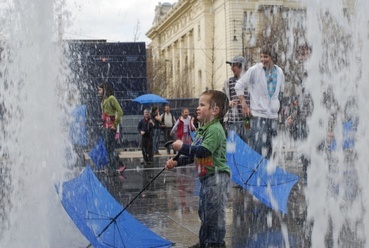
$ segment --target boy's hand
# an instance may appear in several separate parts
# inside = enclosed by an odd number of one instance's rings
[[[171,159],[167,160],[167,161],[165,165],[165,169],[168,170],[169,170],[177,166],[177,161],[172,160],[174,159]]]

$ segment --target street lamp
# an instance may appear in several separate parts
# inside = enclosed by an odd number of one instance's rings
[[[168,74],[167,69],[167,63],[171,62],[170,61],[169,59],[165,59],[165,85],[166,83],[165,87],[167,90],[167,97],[169,97],[169,92],[168,87],[169,89],[168,81],[168,77],[167,72]]]
[[[234,20],[234,34],[233,41],[236,42],[237,42],[236,32],[236,28],[235,24],[236,20],[234,18],[233,22]]]
[[[251,51],[254,47],[252,40],[254,33],[255,30],[251,22],[243,22],[242,25],[241,42],[242,40],[242,55],[245,59],[247,55],[247,67],[251,66],[254,62],[253,61],[253,52]],[[237,43],[236,27],[235,22],[236,24],[236,20],[234,18],[234,36],[233,41]]]
[[[241,36],[242,42],[242,56],[245,57],[245,51],[244,40],[245,36],[244,32],[244,28],[242,28],[242,32]],[[235,26],[236,21],[234,18],[233,22],[234,20],[234,33],[233,42],[237,42],[238,40],[237,41],[236,28],[236,24]]]

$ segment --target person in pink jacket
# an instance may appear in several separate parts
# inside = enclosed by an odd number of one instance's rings
[[[182,141],[186,144],[191,144],[192,142],[191,136],[190,132],[195,130],[195,128],[191,120],[191,116],[189,116],[189,109],[187,108],[183,108],[181,117],[178,118],[176,122],[171,131],[171,136],[176,132],[176,138]]]

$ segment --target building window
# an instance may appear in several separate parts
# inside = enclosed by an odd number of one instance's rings
[[[198,40],[201,40],[201,26],[199,23],[198,28]]]
[[[243,27],[242,25],[243,30],[246,30],[248,21],[248,16],[246,11],[245,10],[243,17]]]
[[[198,72],[198,81],[201,86],[202,83],[202,72],[200,69]]]

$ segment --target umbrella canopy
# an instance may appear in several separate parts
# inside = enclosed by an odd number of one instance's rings
[[[126,211],[122,212],[123,208],[110,194],[95,176],[88,165],[78,177],[67,182],[63,183],[61,201],[66,211],[79,229],[90,242],[92,246],[96,248],[110,247],[146,247],[171,247],[172,243],[160,237],[138,221]]]
[[[289,195],[292,188],[299,179],[299,177],[293,174],[289,173],[275,165],[269,164],[269,161],[251,148],[238,136],[234,132],[230,132],[227,148],[227,161],[232,173],[232,180],[247,190],[265,205],[283,213],[287,213],[287,204]]]
[[[86,146],[88,145],[86,127],[85,122],[86,124],[86,105],[79,105],[75,107],[71,113],[71,119],[69,136],[72,143],[72,144]]]
[[[97,169],[101,169],[108,164],[108,153],[107,151],[103,140],[100,136],[96,144],[93,148],[89,153],[89,155],[91,159],[94,163],[95,164]]]
[[[146,104],[163,103],[168,103],[168,101],[161,97],[157,95],[153,94],[144,94],[132,100],[134,101],[142,104]]]

